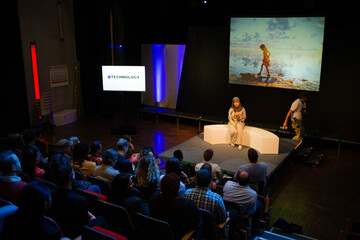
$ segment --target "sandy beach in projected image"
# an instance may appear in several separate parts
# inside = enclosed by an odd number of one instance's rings
[[[229,83],[238,84],[284,88],[311,91],[319,91],[320,79],[319,79],[321,67],[321,51],[311,50],[305,50],[291,51],[271,49],[270,65],[269,67],[270,77],[267,78],[267,73],[265,67],[263,68],[261,76],[258,76],[262,62],[262,51],[259,49],[254,49],[239,48],[235,49],[231,49],[230,53],[229,76]]]

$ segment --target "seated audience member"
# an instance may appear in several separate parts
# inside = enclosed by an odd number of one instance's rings
[[[34,145],[38,151],[40,158],[40,164],[46,164],[47,162],[47,160],[43,158],[43,156],[37,145],[40,141],[41,137],[41,135],[40,131],[35,128],[30,128],[32,129],[27,129],[23,132],[24,146],[27,145]]]
[[[26,174],[30,179],[31,181],[37,178],[43,179],[44,174],[45,170],[38,167],[40,157],[36,148],[32,145],[28,145],[26,146],[25,146],[22,152],[23,152],[23,158],[21,162],[22,170],[22,172]]]
[[[180,184],[180,179],[177,174],[173,173],[169,173],[164,176],[160,184],[161,192],[155,195],[151,198],[149,210],[150,210],[150,216],[154,218],[162,220],[168,223],[172,228],[176,239],[180,239],[187,233],[192,230],[196,230],[198,234],[194,239],[198,239],[201,227],[201,220],[199,211],[195,203],[191,200],[182,198],[178,195]]]
[[[115,176],[119,174],[120,173],[119,171],[114,169],[113,167],[115,164],[117,160],[117,153],[116,151],[112,149],[109,149],[105,151],[103,155],[102,163],[101,165],[96,167],[94,174],[95,177],[103,179],[108,181],[111,182],[114,180]]]
[[[259,192],[259,190],[264,188],[266,184],[267,168],[266,164],[264,163],[259,163],[258,160],[258,154],[256,150],[251,148],[248,151],[248,158],[250,163],[249,164],[241,165],[237,171],[234,176],[234,180],[236,180],[241,169],[242,169],[246,170],[249,174],[250,176],[250,180],[249,184],[257,193],[261,194],[263,194]],[[264,185],[260,186],[255,185],[255,183],[259,183],[262,182],[263,184]]]
[[[66,157],[69,157],[67,158],[71,159],[71,154],[73,143],[73,142],[67,139],[63,139],[59,140],[56,144],[57,147],[63,150],[64,153]]]
[[[135,153],[135,149],[133,143],[132,145],[132,140],[130,136],[128,135],[124,135],[126,136],[121,137],[128,141],[128,150],[125,155],[125,158],[129,160],[134,166],[137,166],[137,161],[138,159]]]
[[[85,176],[89,175],[93,176],[94,172],[95,172],[96,164],[95,162],[90,161],[89,154],[89,148],[87,144],[82,142],[80,143],[79,143],[75,146],[73,154],[73,162],[79,164],[79,169]]]
[[[69,136],[69,140],[73,142],[72,147],[72,151],[73,149],[74,148],[76,144],[80,143],[80,142],[79,138],[75,136],[71,136],[70,138]]]
[[[46,214],[57,222],[65,236],[72,239],[75,238],[81,234],[82,226],[92,226],[97,225],[96,217],[89,212],[86,198],[74,192],[71,186],[75,178],[75,174],[69,160],[63,155],[57,154],[52,157],[50,168],[56,184],[57,188],[52,194],[52,205]]]
[[[118,205],[125,207],[129,213],[130,217],[135,220],[135,214],[140,213],[145,215],[149,215],[149,211],[148,206],[143,201],[138,190],[135,188],[130,174],[126,173],[121,173],[116,176],[111,185],[111,202]]]
[[[178,159],[176,158],[170,158],[166,163],[165,170],[166,174],[165,175],[170,173],[174,173],[179,176],[180,180],[179,195],[180,195],[182,198],[186,190],[186,188],[185,184],[189,184],[189,180],[187,176],[184,172],[181,171],[180,167],[180,163]],[[161,182],[164,175],[161,175],[160,178],[160,182]],[[185,179],[183,180],[180,179]]]
[[[54,178],[51,171],[52,159],[56,159],[60,156],[58,155],[64,156],[69,162],[70,164],[70,159],[62,152],[64,151],[60,149],[56,149],[50,153],[49,158],[48,168],[45,170],[44,179],[51,182],[55,182]],[[92,183],[81,180],[74,179],[74,180],[72,183],[72,188],[74,189],[87,190],[97,193],[101,194],[100,187],[97,185],[92,185],[90,184]]]
[[[211,165],[212,167],[212,179],[217,183],[219,183],[221,181],[222,177],[221,170],[218,164],[214,163],[211,162],[212,158],[214,153],[212,149],[208,149],[203,152],[204,161],[201,163],[196,164],[195,168],[195,172],[198,172],[201,168],[203,164],[207,163]]]
[[[173,152],[173,156],[179,160],[180,161],[180,165],[181,171],[182,171],[188,176],[189,176],[189,172],[187,167],[186,166],[183,161],[184,157],[183,156],[183,152],[180,150],[176,150]]]
[[[7,141],[8,145],[8,149],[12,151],[18,157],[21,162],[22,159],[22,150],[24,146],[24,142],[23,135],[19,133],[10,133],[8,136]]]
[[[227,215],[226,209],[222,197],[218,194],[213,192],[208,188],[212,180],[211,173],[208,169],[202,169],[196,174],[197,182],[197,187],[195,188],[187,189],[184,195],[184,199],[189,199],[194,201],[198,208],[204,209],[209,211],[213,214],[215,223],[217,225],[226,221]]]
[[[50,190],[46,184],[38,181],[33,181],[23,187],[20,195],[19,208],[14,214],[6,217],[2,234],[1,239],[37,239],[44,240],[61,239],[62,235],[61,230],[44,220],[44,214],[51,204]]]
[[[137,167],[135,176],[134,180],[136,188],[140,191],[142,199],[149,200],[152,194],[153,194],[157,191],[159,187],[160,177],[160,170],[155,158],[153,157],[151,152],[145,153],[145,151],[141,154],[143,155],[138,162],[138,167]]]
[[[257,200],[257,194],[254,190],[249,187],[250,176],[246,170],[240,170],[237,176],[237,182],[232,181],[230,180],[225,183],[223,190],[223,199],[239,204],[241,210],[241,214],[246,216],[253,215],[252,222],[252,227],[251,231],[253,237],[259,233],[259,227],[261,215],[263,211],[263,207],[261,202]]]
[[[102,164],[102,159],[100,155],[102,151],[102,145],[100,141],[93,141],[90,147],[90,161],[95,162],[97,166]]]
[[[128,173],[134,175],[132,164],[125,156],[127,151],[128,151],[128,143],[126,139],[122,138],[120,138],[117,143],[118,158],[114,168],[122,173]]]
[[[0,198],[7,200],[11,202],[16,205],[17,205],[19,201],[20,191],[26,184],[17,174],[22,171],[20,162],[18,158],[10,149],[6,151],[1,153],[0,156],[0,173],[1,177],[0,184]]]

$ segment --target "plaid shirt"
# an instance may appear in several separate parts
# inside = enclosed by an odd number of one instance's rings
[[[227,217],[227,214],[225,206],[222,197],[218,194],[213,192],[207,187],[197,187],[195,188],[187,189],[183,197],[189,199],[190,199],[196,204],[198,208],[204,209],[209,211],[213,214],[216,225],[217,224],[221,223],[226,221]]]

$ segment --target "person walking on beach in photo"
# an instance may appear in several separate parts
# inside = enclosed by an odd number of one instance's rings
[[[267,77],[271,76],[270,75],[270,73],[268,68],[270,65],[270,61],[269,56],[270,58],[271,53],[263,43],[262,45],[261,43],[260,48],[263,52],[263,56],[261,68],[259,73],[258,76],[261,77],[261,73],[263,69],[263,67],[264,65],[266,69],[268,74]]]

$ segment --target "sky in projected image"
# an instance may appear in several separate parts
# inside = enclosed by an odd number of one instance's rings
[[[311,91],[319,91],[324,32],[325,17],[301,17],[297,18],[231,18],[230,41],[229,70],[229,82],[235,84],[242,84],[258,86],[264,86],[295,89]],[[261,43],[265,45],[271,54],[269,58],[270,62],[268,67],[269,75],[264,65],[260,77],[259,74],[263,61],[263,52],[260,48]]]

